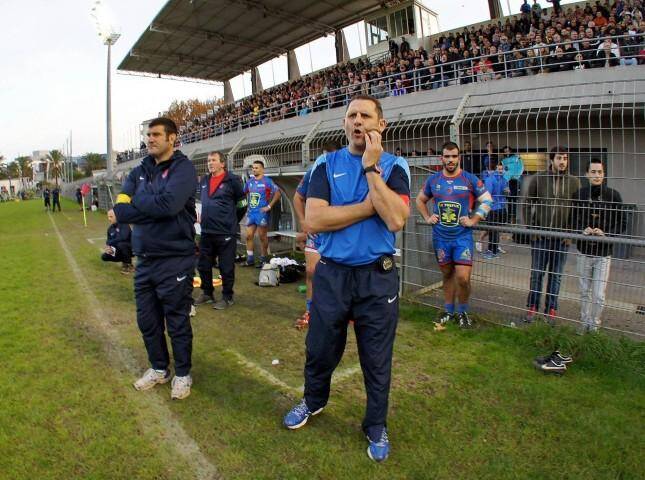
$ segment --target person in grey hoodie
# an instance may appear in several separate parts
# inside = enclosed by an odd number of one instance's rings
[[[572,201],[580,186],[580,180],[568,173],[569,160],[567,147],[555,146],[550,150],[548,171],[540,172],[528,178],[525,187],[525,201],[523,207],[523,217],[525,225],[543,230],[563,231],[570,229],[570,217]],[[528,295],[526,323],[532,322],[540,306],[544,274],[548,273],[544,311],[550,324],[557,315],[561,275],[565,265],[570,241],[559,238],[536,235],[531,237],[531,259],[530,290]]]

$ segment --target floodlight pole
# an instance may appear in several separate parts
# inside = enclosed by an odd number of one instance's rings
[[[111,111],[111,46],[117,41],[120,36],[119,34],[114,33],[108,36],[107,36],[104,43],[108,46],[107,59],[107,81],[106,104],[107,151],[106,168],[106,173],[108,178],[112,178],[113,168],[112,132]]]

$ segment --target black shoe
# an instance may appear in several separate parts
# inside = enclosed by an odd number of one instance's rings
[[[472,328],[473,324],[471,320],[466,312],[462,312],[457,314],[457,320],[460,328],[465,329],[467,329]]]
[[[450,322],[455,321],[455,315],[451,313],[447,312],[444,312],[438,320],[439,325],[440,324],[446,324]]]
[[[218,310],[223,310],[233,305],[235,301],[231,298],[232,299],[227,299],[223,298],[215,303],[212,308]]]
[[[559,363],[565,364],[569,364],[573,362],[573,357],[564,355],[557,350],[556,350],[549,355],[545,356],[540,356],[536,357],[535,361],[541,364],[545,363],[552,359],[556,360]]]
[[[550,373],[561,374],[565,373],[567,368],[564,363],[551,356],[546,361],[542,363],[538,361],[538,357],[534,362],[534,366],[538,369],[546,373]]]
[[[194,305],[197,306],[204,304],[212,303],[214,302],[214,298],[212,295],[208,295],[204,293],[203,293],[194,301]]]

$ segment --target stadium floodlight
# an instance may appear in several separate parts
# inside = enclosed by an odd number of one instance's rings
[[[107,56],[107,81],[106,104],[107,155],[106,164],[107,176],[111,179],[113,163],[112,136],[111,113],[111,46],[114,45],[120,36],[119,30],[114,23],[112,15],[103,0],[95,0],[92,7],[90,15],[95,22],[95,26],[98,34],[108,49]]]

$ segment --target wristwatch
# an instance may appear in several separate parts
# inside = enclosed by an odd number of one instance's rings
[[[370,172],[374,172],[380,175],[381,171],[378,167],[377,165],[372,165],[367,167],[366,166],[363,170],[363,173],[366,174]]]

